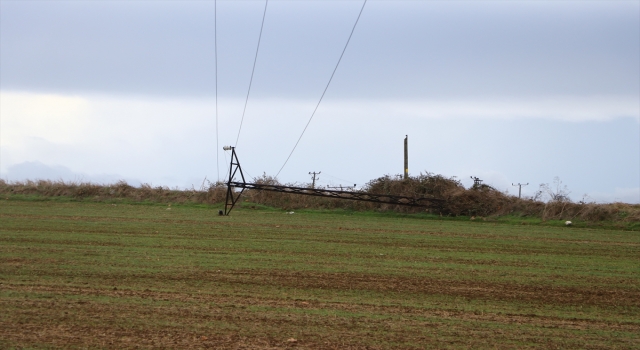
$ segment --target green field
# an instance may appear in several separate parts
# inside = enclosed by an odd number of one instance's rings
[[[229,217],[217,216],[217,208],[194,205],[124,204],[0,199],[0,348],[123,348],[127,347],[268,349],[288,347],[342,349],[433,348],[640,348],[640,232],[601,229],[444,220],[420,216],[332,211],[287,212],[270,209],[235,209]]]

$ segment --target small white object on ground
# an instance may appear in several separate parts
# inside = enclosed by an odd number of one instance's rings
[[[287,214],[294,214],[294,213],[292,210],[291,212],[287,212]]]
[[[565,224],[567,226],[571,226],[572,224],[572,222],[570,221],[566,221]]]

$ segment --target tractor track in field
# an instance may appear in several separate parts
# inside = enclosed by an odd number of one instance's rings
[[[515,314],[467,312],[459,310],[426,308],[395,305],[353,304],[342,302],[321,302],[314,300],[287,298],[272,298],[249,296],[233,296],[194,292],[186,293],[149,290],[141,290],[81,287],[49,285],[1,284],[0,290],[38,294],[49,294],[49,300],[40,301],[49,304],[58,302],[80,305],[93,302],[101,305],[100,301],[53,299],[53,294],[60,298],[66,298],[70,296],[103,297],[117,298],[146,299],[159,302],[180,302],[178,307],[192,304],[213,305],[217,308],[223,308],[232,305],[241,305],[236,307],[263,306],[296,309],[339,310],[355,313],[376,312],[387,314],[412,315],[424,317],[467,319],[529,324],[564,326],[577,329],[591,328],[596,329],[616,329],[622,331],[640,331],[640,322],[626,322],[616,321],[604,322],[600,320],[556,317],[531,314]]]
[[[386,348],[383,346],[365,345],[351,338],[363,332],[378,332],[390,328],[394,329],[393,337],[417,340],[411,329],[416,327],[437,329],[458,334],[466,330],[471,337],[480,335],[486,341],[494,342],[507,335],[509,326],[526,325],[552,331],[559,329],[587,332],[591,335],[604,331],[640,333],[640,323],[622,322],[516,314],[465,312],[466,311],[387,305],[356,304],[340,302],[320,302],[313,300],[215,295],[211,294],[107,289],[50,285],[32,285],[2,284],[1,290],[28,293],[29,298],[0,298],[0,304],[4,310],[18,310],[12,317],[0,319],[1,333],[5,340],[14,340],[15,344],[25,341],[28,345],[40,342],[55,346],[82,345],[129,348],[142,347],[203,348],[285,348],[293,346],[305,348]],[[311,329],[330,329],[338,338],[345,337],[342,342],[334,337],[322,338],[307,334],[294,343],[288,342],[285,334],[250,337],[222,332],[212,334],[209,329],[193,325],[213,323],[230,324],[240,323],[257,327],[267,324],[276,332],[298,324]],[[142,329],[126,319],[157,319],[156,327],[146,326]],[[33,317],[44,318],[52,321],[45,324],[33,324],[28,321]],[[488,325],[470,330],[466,329],[466,321]],[[259,311],[265,308],[278,311],[267,315]],[[313,311],[323,313],[310,319],[306,315]],[[623,347],[633,347],[633,343],[619,344]],[[487,333],[495,332],[492,339],[487,339]],[[47,298],[35,298],[39,294],[46,294]],[[171,322],[180,318],[180,326]],[[592,343],[594,348],[602,348]]]
[[[439,279],[423,277],[408,278],[403,276],[348,273],[333,273],[289,271],[283,270],[225,270],[221,272],[192,270],[179,273],[164,273],[152,275],[136,274],[126,276],[126,278],[142,281],[155,279],[165,281],[206,281],[210,283],[220,283],[263,286],[276,286],[301,289],[374,291],[381,293],[403,293],[456,296],[476,300],[522,301],[546,304],[585,306],[614,306],[640,307],[640,290],[636,288],[593,286],[586,287],[576,286],[530,285],[473,280]],[[125,276],[120,276],[103,273],[93,276],[104,281],[113,281],[114,285]],[[48,275],[52,276],[65,274],[48,271]]]
[[[319,289],[348,290],[370,290],[381,292],[414,293],[452,295],[473,299],[506,300],[533,301],[545,303],[580,305],[606,305],[613,306],[620,305],[640,307],[640,290],[624,288],[543,286],[538,286],[469,280],[453,280],[435,279],[422,277],[412,278],[399,276],[347,273],[299,272],[298,271],[272,270],[266,271],[250,270],[248,271],[236,271],[232,274],[208,274],[209,278],[230,283],[243,283],[278,286],[285,286],[306,289],[310,288]]]

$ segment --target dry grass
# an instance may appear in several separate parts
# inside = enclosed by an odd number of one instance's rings
[[[418,197],[432,197],[445,199],[445,206],[437,209],[427,209],[428,212],[445,216],[491,217],[508,215],[522,217],[532,217],[544,220],[581,220],[591,222],[605,221],[616,222],[640,222],[640,205],[621,203],[602,204],[581,202],[575,203],[568,200],[551,200],[546,202],[529,198],[522,199],[507,194],[485,185],[474,188],[466,189],[455,177],[449,178],[434,174],[426,173],[405,180],[399,177],[386,176],[375,179],[366,184],[362,191],[371,193]],[[226,186],[223,182],[211,183],[198,189],[182,190],[144,184],[139,187],[134,187],[123,181],[114,184],[104,185],[82,182],[70,182],[43,180],[16,182],[7,182],[0,179],[0,195],[19,195],[53,197],[65,197],[102,201],[122,198],[134,201],[147,201],[163,203],[190,203],[217,204],[225,202]],[[391,211],[410,213],[423,212],[423,208],[325,198],[273,192],[249,190],[242,195],[245,201],[289,210],[294,209],[333,209]],[[267,175],[252,180],[256,183],[271,184],[280,184],[277,180]],[[305,188],[306,184],[286,184]]]
[[[196,203],[213,204],[225,201],[226,185],[219,183],[210,183],[207,187],[203,186],[200,190],[193,189],[189,190],[172,189],[160,186],[154,187],[145,183],[138,187],[132,186],[123,181],[112,184],[103,185],[86,182],[71,182],[44,180],[17,182],[7,182],[0,179],[0,195],[35,195],[49,197],[69,197],[79,199],[89,198],[98,201],[102,201],[117,198],[122,198],[134,201],[148,201],[164,203]]]

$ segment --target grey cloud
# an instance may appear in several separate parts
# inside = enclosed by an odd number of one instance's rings
[[[370,1],[365,11],[329,93],[332,98],[362,98],[472,95],[639,94],[638,4],[625,2],[555,3],[430,2]],[[20,2],[6,1],[1,3],[0,88],[7,90],[29,90],[61,92],[94,92],[114,94],[201,95],[211,96],[215,91],[213,2]],[[333,68],[359,9],[360,2],[306,2],[272,1],[269,5],[253,91],[255,97],[315,98],[320,94]],[[242,96],[246,93],[264,3],[260,1],[242,2],[218,1],[219,92],[221,96]]]

